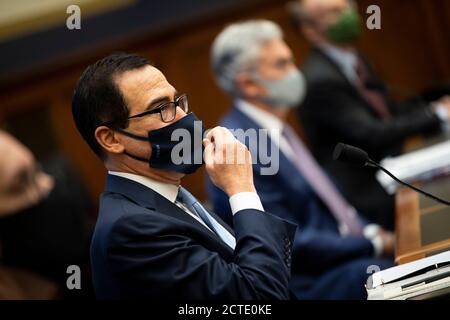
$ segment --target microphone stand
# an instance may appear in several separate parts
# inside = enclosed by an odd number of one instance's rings
[[[445,205],[450,206],[450,202],[439,198],[431,194],[417,188],[412,185],[402,181],[396,177],[390,172],[386,169],[374,161],[370,159],[369,158],[365,165],[370,167],[374,167],[380,169],[394,180],[400,184],[410,188],[416,191],[417,192],[422,194],[436,201]]]

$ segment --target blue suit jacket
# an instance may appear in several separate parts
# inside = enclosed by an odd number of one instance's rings
[[[260,170],[263,166],[259,158],[253,167],[255,185],[265,210],[275,214],[298,225],[293,248],[293,254],[291,288],[300,299],[308,293],[321,278],[327,276],[327,272],[344,264],[353,259],[361,259],[373,257],[374,251],[372,243],[365,238],[352,236],[346,237],[341,236],[338,230],[337,222],[328,209],[315,193],[308,183],[291,162],[279,151],[279,170],[277,174],[269,176],[260,175]],[[237,108],[232,108],[222,120],[221,125],[230,129],[260,129],[260,126]],[[230,212],[228,201],[224,193],[207,180],[208,192],[210,198],[213,203],[215,212],[229,222]],[[247,141],[242,141],[251,149],[252,155],[256,154]],[[272,143],[268,137],[268,144]],[[345,276],[342,281],[347,282]],[[272,148],[278,148],[274,144]],[[359,285],[363,288],[363,283]],[[335,286],[339,285],[336,281]]]
[[[101,196],[99,214],[91,246],[91,258],[94,286],[97,297],[103,299],[136,298],[171,299],[289,299],[288,283],[290,276],[290,253],[295,229],[294,225],[267,213],[256,210],[242,210],[234,215],[234,232],[218,217],[211,213],[221,223],[236,237],[237,244],[234,252],[217,236],[170,201],[139,183],[109,174],[107,178],[106,190]]]

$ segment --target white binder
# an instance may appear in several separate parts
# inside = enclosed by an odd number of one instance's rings
[[[366,288],[368,295],[368,300],[399,300],[412,299],[419,296],[433,295],[430,293],[450,294],[450,250],[443,253],[398,266],[375,273],[367,280]]]

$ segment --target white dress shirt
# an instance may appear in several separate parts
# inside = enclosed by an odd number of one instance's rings
[[[356,53],[348,50],[343,50],[339,48],[332,46],[324,46],[321,48],[325,53],[325,54],[335,62],[343,73],[351,83],[356,85],[358,80],[358,76],[356,70],[358,59]]]
[[[159,194],[171,202],[175,204],[192,217],[198,221],[207,228],[211,230],[203,221],[202,219],[192,212],[182,204],[176,201],[179,186],[171,184],[160,182],[150,178],[139,175],[129,173],[113,171],[108,171],[108,174],[114,175],[134,181],[143,185]],[[233,215],[240,211],[247,209],[253,209],[263,211],[264,210],[259,197],[255,192],[244,192],[233,195],[229,200]]]

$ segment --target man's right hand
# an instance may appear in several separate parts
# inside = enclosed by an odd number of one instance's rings
[[[229,130],[223,127],[216,127],[208,132],[203,142],[205,149],[205,154],[204,158],[206,166],[206,170],[213,183],[222,190],[230,197],[238,193],[245,192],[256,192],[253,181],[252,160],[251,155],[247,147],[236,139]]]

